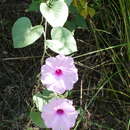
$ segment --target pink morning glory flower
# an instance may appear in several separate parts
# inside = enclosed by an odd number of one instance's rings
[[[46,64],[41,67],[41,81],[47,88],[47,89],[60,94],[64,93],[66,90],[70,90],[74,88],[73,87],[74,83],[78,80],[78,77],[77,68],[75,67],[73,58],[69,56],[59,55],[55,57],[53,57],[47,58],[45,63]]]
[[[52,130],[70,130],[70,128],[71,128],[75,125],[76,119],[78,115],[78,112],[77,112],[72,104],[72,101],[71,101],[67,99],[62,99],[58,98],[60,99],[54,99],[52,100],[47,104],[43,107],[43,112],[42,110],[41,116],[44,121],[46,126],[48,127],[46,128],[52,128]]]

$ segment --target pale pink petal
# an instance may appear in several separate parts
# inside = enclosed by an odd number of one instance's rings
[[[46,113],[45,111],[44,115],[42,112],[41,116],[43,120],[44,119],[45,124],[48,128],[52,128],[52,123],[54,123],[50,121],[52,120],[55,121],[56,118],[54,113],[48,112]]]
[[[47,58],[45,63],[47,63],[41,67],[41,80],[43,84],[44,85],[45,85],[47,89],[60,94],[64,93],[66,90],[70,90],[73,89],[74,83],[76,83],[78,79],[78,73],[76,67],[75,67],[73,58],[69,56],[59,55],[55,57],[53,57]]]
[[[53,125],[52,130],[70,130],[70,125],[69,127],[68,121],[65,120],[64,117],[61,117],[57,118],[57,119],[54,123],[54,127]]]
[[[49,103],[44,106],[43,105],[43,110],[41,116],[44,121],[46,126],[48,127],[46,128],[52,128],[52,130],[70,130],[70,128],[71,128],[75,125],[76,119],[78,115],[78,112],[77,112],[72,104],[72,101],[66,99],[62,99],[63,98],[59,99],[54,99],[49,102]]]
[[[74,67],[74,61],[72,57],[68,56],[61,55],[57,55],[56,58],[58,62],[58,64],[61,64],[59,65],[64,66],[68,68],[68,69]]]
[[[52,57],[46,59],[46,64],[47,66],[51,66],[53,69],[56,64],[57,66],[57,62],[56,58]]]
[[[71,90],[73,87],[73,85],[75,82],[73,78],[73,75],[65,75],[64,78],[64,85],[66,86],[66,90]],[[77,81],[77,80],[76,79],[76,81]]]
[[[72,82],[73,80],[73,84],[74,83],[78,81],[78,76],[77,69],[71,69],[73,70],[67,69],[65,70],[64,71],[64,76],[63,74],[64,77],[62,78],[69,78]]]
[[[56,81],[53,75],[49,73],[46,73],[46,75],[42,75],[41,78],[41,82],[45,85],[50,85],[56,82]]]
[[[64,108],[65,112],[71,112],[75,111],[75,108],[72,106],[73,105],[67,102],[65,102],[61,104],[61,108]]]
[[[55,92],[60,94],[65,92],[66,89],[65,88],[63,84],[61,83],[63,82],[56,82],[52,84],[47,87],[48,90]]]
[[[75,111],[71,113],[68,112],[67,116],[66,117],[66,118],[70,124],[70,125],[72,128],[75,124],[78,114],[78,113],[79,112]]]

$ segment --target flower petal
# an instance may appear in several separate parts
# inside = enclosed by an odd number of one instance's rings
[[[46,64],[42,66],[41,71],[41,81],[43,85],[46,85],[47,89],[60,94],[64,93],[67,90],[71,90],[73,87],[75,82],[76,83],[78,79],[78,77],[77,68],[75,67],[73,58],[69,56],[59,55],[55,56],[57,57],[51,57],[46,59]],[[59,75],[55,73],[57,70],[61,70],[59,71],[63,72]]]
[[[54,130],[68,130],[74,126],[76,121],[77,115],[78,117],[78,112],[77,112],[72,104],[72,101],[66,99],[58,98],[59,99],[54,99],[52,100],[47,104],[43,107],[43,110],[41,116],[43,120],[44,120],[46,125],[48,128],[52,128]],[[64,113],[62,114],[58,114],[57,111],[58,110],[60,109],[64,111]]]

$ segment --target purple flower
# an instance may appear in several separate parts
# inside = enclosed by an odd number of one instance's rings
[[[74,84],[78,79],[78,75],[76,67],[75,67],[73,58],[69,56],[59,55],[55,57],[53,57],[47,58],[46,61],[45,66],[44,64],[41,68],[41,83],[42,81],[43,85],[46,85],[47,89],[60,94],[64,93],[66,90],[70,90],[72,89]]]
[[[70,130],[70,128],[72,128],[75,124],[76,119],[78,115],[78,112],[77,112],[72,104],[72,101],[65,99],[54,99],[49,102],[51,103],[46,104],[43,108],[43,110],[41,116],[44,121],[46,126],[48,127],[46,128],[52,128],[52,130]]]

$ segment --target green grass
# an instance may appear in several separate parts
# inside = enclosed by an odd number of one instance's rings
[[[82,54],[83,55],[76,56],[77,60],[80,58],[84,58],[88,57],[92,55],[93,59],[96,55],[97,61],[96,65],[86,66],[90,64],[86,62],[84,63],[80,62],[80,66],[81,65],[89,71],[84,71],[83,75],[87,75],[87,78],[82,79],[84,83],[82,90],[84,94],[87,93],[86,96],[82,95],[84,104],[84,108],[85,112],[87,111],[92,111],[92,119],[85,121],[88,125],[88,121],[91,125],[86,126],[82,129],[94,129],[123,130],[128,129],[129,114],[128,111],[130,103],[129,102],[130,97],[129,88],[129,69],[128,65],[129,61],[128,57],[129,57],[129,30],[129,14],[127,14],[129,11],[128,7],[129,3],[124,3],[127,1],[119,1],[119,3],[111,0],[106,1],[101,1],[102,5],[94,19],[89,20],[89,30],[95,43],[97,50]],[[93,78],[89,78],[93,75],[88,72],[93,70],[98,72],[100,76],[97,80],[99,80],[94,84]],[[97,114],[100,119],[95,119]],[[86,82],[89,80],[88,87]],[[87,100],[86,97],[90,97]],[[125,12],[124,10],[125,7]]]

